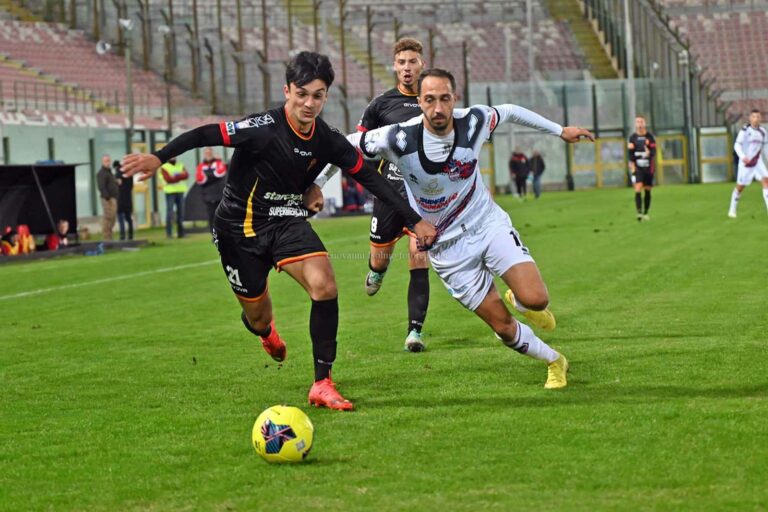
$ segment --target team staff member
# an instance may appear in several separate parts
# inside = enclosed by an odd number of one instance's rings
[[[328,57],[312,52],[301,52],[290,61],[286,69],[285,105],[238,121],[207,125],[181,135],[155,154],[126,155],[123,168],[128,175],[138,173],[145,179],[153,174],[162,162],[193,148],[214,145],[223,145],[235,148],[223,197],[216,211],[214,237],[226,276],[243,309],[242,319],[247,329],[261,338],[264,348],[275,360],[283,361],[286,354],[285,344],[275,329],[267,279],[271,266],[285,271],[306,290],[312,301],[310,317],[310,335],[313,346],[315,381],[309,392],[309,403],[339,410],[351,410],[354,406],[340,395],[331,378],[331,368],[336,356],[338,317],[337,287],[326,249],[306,219],[310,212],[321,206],[321,194],[313,181],[326,164],[331,163],[342,168],[381,199],[391,203],[410,225],[422,245],[427,247],[434,241],[435,227],[420,218],[380,175],[362,167],[362,156],[342,135],[318,117],[327,100],[328,90],[334,79],[334,72]]]
[[[655,169],[656,144],[655,137],[646,129],[646,119],[639,115],[635,120],[635,132],[629,137],[628,148],[629,165],[633,178],[633,184],[635,192],[635,201],[638,221],[650,220],[649,213],[651,202],[651,191],[653,184]],[[643,189],[645,190],[644,198],[640,197]]]

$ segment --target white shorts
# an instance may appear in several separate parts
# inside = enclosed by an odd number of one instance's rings
[[[432,266],[452,296],[468,309],[472,311],[476,310],[485,298],[493,285],[493,277],[501,275],[513,266],[521,263],[534,261],[528,250],[523,244],[518,233],[514,228],[508,215],[499,207],[484,224],[468,231],[457,238],[436,246],[429,253]]]
[[[739,162],[737,177],[737,184],[743,186],[748,186],[754,181],[760,181],[763,179],[768,178],[768,171],[763,161],[762,160],[752,167],[746,167],[743,162]]]

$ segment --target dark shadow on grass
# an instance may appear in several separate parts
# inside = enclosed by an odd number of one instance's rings
[[[715,399],[768,398],[768,383],[738,387],[704,388],[703,389],[679,386],[639,386],[616,384],[585,385],[575,382],[565,389],[556,391],[542,391],[542,395],[521,397],[511,396],[482,396],[482,391],[476,396],[457,395],[455,398],[445,397],[425,403],[424,399],[414,399],[410,398],[398,399],[395,395],[379,399],[358,399],[355,406],[359,409],[389,407],[399,408],[403,407],[422,408],[426,405],[452,407],[501,407],[534,408],[557,407],[564,405],[576,405],[589,406],[602,403],[614,403],[634,405],[657,404],[661,401],[680,399]]]

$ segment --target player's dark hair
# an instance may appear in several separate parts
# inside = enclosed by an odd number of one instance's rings
[[[327,56],[315,52],[303,51],[294,56],[288,63],[286,69],[286,85],[293,83],[301,87],[316,79],[321,79],[329,89],[334,80],[335,74],[331,62]]]
[[[755,108],[751,110],[750,114],[756,114],[754,113],[761,114],[761,111],[760,110]]]
[[[417,90],[420,95],[421,86],[424,79],[428,77],[436,77],[448,79],[451,85],[452,92],[456,92],[456,82],[454,76],[448,71],[443,69],[437,68],[431,68],[425,70],[421,72],[418,78],[417,86]]]
[[[423,46],[421,42],[414,38],[405,37],[398,40],[395,44],[393,48],[393,55],[395,56],[399,53],[405,51],[413,51],[421,55],[423,52]]]

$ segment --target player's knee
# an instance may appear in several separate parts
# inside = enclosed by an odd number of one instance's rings
[[[520,295],[516,295],[517,300],[528,309],[536,311],[540,311],[545,309],[548,307],[549,299],[546,289],[541,289],[537,290],[530,290]]]
[[[309,292],[310,297],[315,301],[330,300],[336,298],[338,294],[337,288],[335,280],[331,278],[317,282],[311,284]]]

